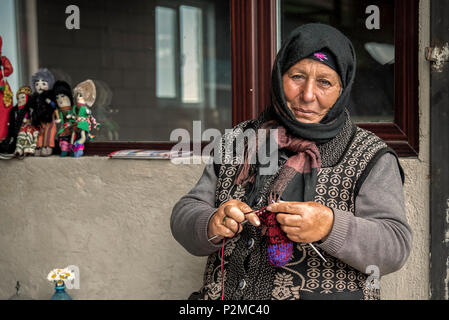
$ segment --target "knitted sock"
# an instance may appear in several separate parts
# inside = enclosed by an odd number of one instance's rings
[[[293,242],[288,239],[286,235],[281,229],[279,224],[276,219],[276,213],[270,212],[263,208],[255,212],[261,221],[267,228],[268,245],[267,252],[269,261],[272,265],[277,267],[281,267],[288,263],[292,255],[293,249]]]

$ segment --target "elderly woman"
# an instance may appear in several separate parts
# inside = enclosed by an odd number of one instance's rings
[[[236,154],[232,160],[223,163],[216,160],[224,155],[214,154],[215,163],[207,165],[197,185],[175,205],[171,218],[171,228],[175,239],[191,253],[198,256],[209,256],[201,290],[191,295],[194,299],[380,299],[378,277],[398,270],[405,264],[410,252],[412,234],[406,219],[403,192],[403,172],[395,152],[374,134],[358,127],[352,122],[347,109],[352,85],[355,77],[356,58],[352,43],[335,28],[321,24],[307,24],[296,29],[287,38],[277,56],[272,73],[272,104],[256,119],[237,125],[231,133],[223,136],[222,143],[229,146],[248,129],[277,129],[278,170],[270,175],[261,174],[260,161],[249,161],[254,153],[249,142],[243,160]],[[253,211],[267,207],[260,212]]]

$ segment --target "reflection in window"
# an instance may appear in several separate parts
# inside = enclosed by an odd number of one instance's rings
[[[202,77],[203,71],[203,63],[202,58],[203,54],[202,45],[202,10],[198,8],[187,6],[180,6],[180,31],[182,63],[181,67],[182,79],[182,102],[187,103],[200,103],[203,99],[203,81]]]
[[[355,48],[357,57],[357,69],[355,82],[352,90],[351,101],[349,108],[351,115],[356,122],[392,122],[394,117],[394,1],[387,0],[280,0],[281,22],[279,26],[281,35],[283,39],[295,28],[305,23],[318,22],[332,25],[344,33],[352,42]],[[366,19],[371,15],[366,13],[366,8],[371,5],[375,5],[379,8],[380,16],[380,29],[366,29]]]
[[[176,13],[173,9],[162,7],[156,7],[156,67],[157,71],[156,84],[156,96],[159,98],[176,98],[175,64],[175,43]]]
[[[67,15],[61,14],[71,2],[67,0],[40,0],[36,1],[18,1],[16,16],[18,25],[16,37],[19,42],[19,65],[15,71],[23,75],[21,85],[26,84],[31,75],[29,71],[42,67],[48,68],[58,80],[64,80],[73,86],[87,79],[93,79],[99,86],[96,103],[93,109],[94,115],[102,125],[94,142],[118,141],[123,142],[169,141],[172,129],[183,128],[193,134],[193,121],[201,119],[203,128],[216,128],[221,131],[232,126],[230,1],[202,0],[135,0],[127,2],[124,10],[123,0],[89,1],[89,10],[82,10],[81,29],[75,31],[64,28]],[[0,34],[13,25],[6,19],[0,19]],[[7,11],[2,9],[8,1],[0,0],[0,16]],[[32,36],[38,29],[39,37]]]

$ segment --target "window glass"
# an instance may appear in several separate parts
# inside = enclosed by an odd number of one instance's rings
[[[203,30],[202,25],[202,10],[198,8],[187,6],[180,6],[181,22],[181,47],[182,81],[182,102],[187,103],[198,103],[202,102],[203,79],[202,75],[204,70],[202,56],[203,56],[202,35]]]
[[[317,22],[329,24],[343,32],[352,42],[355,48],[357,57],[357,68],[356,77],[352,92],[352,99],[349,108],[355,122],[392,122],[394,118],[394,0],[388,0],[280,0],[280,22],[278,26],[282,40],[296,27],[306,23]]]
[[[230,9],[229,1],[201,0],[180,1],[132,0],[124,2],[120,0],[75,1],[80,11],[80,29],[68,29],[65,22],[72,15],[66,12],[66,8],[74,3],[68,0],[40,0],[36,1],[19,1],[22,5],[17,8],[16,15],[23,31],[37,30],[34,37],[30,32],[19,37],[37,45],[24,45],[19,54],[20,61],[26,62],[33,56],[36,63],[28,61],[27,66],[31,66],[23,82],[28,82],[33,71],[32,65],[48,68],[58,80],[64,80],[73,86],[87,79],[93,79],[97,85],[97,101],[92,110],[101,127],[94,140],[100,142],[115,141],[146,142],[169,141],[172,130],[183,127],[193,134],[193,121],[201,121],[202,129],[215,128],[222,131],[232,125]],[[0,30],[4,30],[7,23],[0,19]],[[35,19],[35,27],[29,25],[30,17]]]
[[[176,30],[176,12],[174,9],[162,7],[156,7],[156,28],[155,32],[156,36],[156,67],[157,71],[156,90],[156,94],[157,98],[176,98],[176,71],[175,60],[176,54],[175,50]]]

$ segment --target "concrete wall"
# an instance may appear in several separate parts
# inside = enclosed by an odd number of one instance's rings
[[[405,266],[399,271],[383,278],[381,285],[383,299],[428,299],[430,282],[429,278],[430,236],[429,187],[430,161],[429,157],[430,129],[430,91],[430,77],[429,64],[425,59],[425,47],[429,45],[430,41],[430,0],[420,0],[419,31],[419,111],[420,115],[419,120],[420,126],[419,130],[420,146],[419,158],[415,159],[400,159],[405,172],[406,178],[404,190],[406,199],[407,217],[413,231],[414,238],[412,252]]]
[[[182,299],[200,287],[206,258],[192,257],[172,239],[169,226],[170,211],[175,202],[193,186],[202,173],[203,165],[175,165],[167,161],[145,161],[115,160],[98,157],[75,159],[51,158],[28,158],[23,161],[0,161],[0,299],[6,299],[14,294],[17,279],[22,283],[22,293],[36,299],[48,299],[54,291],[46,277],[52,268],[76,264],[80,269],[80,289],[68,291],[75,299]],[[429,114],[429,76],[428,65],[424,58],[424,48],[429,42],[429,0],[420,1],[420,156],[416,159],[400,159],[406,174],[405,192],[408,219],[414,233],[414,241],[411,256],[403,269],[382,279],[382,298],[387,299],[428,299],[429,293]]]
[[[171,210],[177,200],[191,188],[202,173],[202,165],[175,165],[163,160],[147,161],[112,160],[105,158],[62,159],[53,157],[49,158],[28,158],[22,161],[1,161],[0,167],[0,299],[9,298],[15,291],[14,287],[18,279],[23,286],[23,293],[37,299],[48,299],[54,290],[46,279],[48,272],[54,268],[76,265],[80,268],[80,289],[68,291],[76,299],[183,299],[200,287],[206,259],[191,256],[171,237],[169,222]]]

